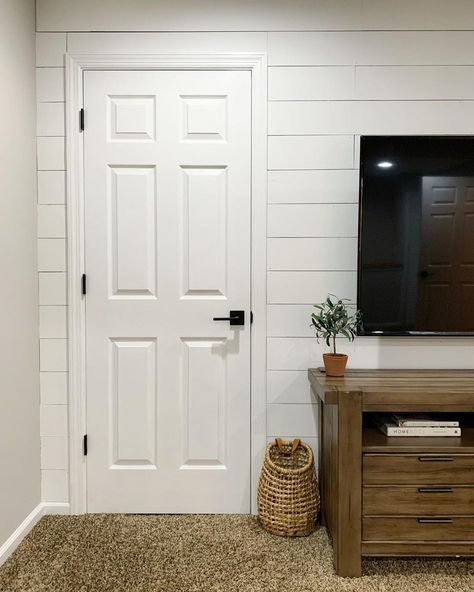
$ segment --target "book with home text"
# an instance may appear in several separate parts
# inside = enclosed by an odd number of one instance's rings
[[[457,437],[461,436],[461,427],[445,426],[401,426],[394,422],[390,416],[379,415],[375,415],[373,419],[375,423],[383,433],[390,437]]]

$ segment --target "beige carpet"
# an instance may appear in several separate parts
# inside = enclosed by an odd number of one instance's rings
[[[474,592],[474,562],[463,560],[368,560],[364,562],[364,577],[357,579],[343,579],[335,576],[332,568],[331,549],[324,528],[307,538],[287,539],[274,536],[261,530],[253,516],[191,516],[88,515],[79,517],[53,516],[44,517],[0,570],[0,591],[5,592],[207,592],[337,592],[341,591],[400,592]]]

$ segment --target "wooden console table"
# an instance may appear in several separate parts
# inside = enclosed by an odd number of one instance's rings
[[[369,556],[474,556],[474,371],[348,370],[344,378],[329,378],[320,369],[309,369],[309,378],[312,390],[319,403],[319,473],[322,506],[321,519],[332,537],[336,573],[341,576],[357,577],[361,575],[361,558]],[[445,438],[387,437],[370,423],[370,412],[450,412],[461,420],[462,436]]]

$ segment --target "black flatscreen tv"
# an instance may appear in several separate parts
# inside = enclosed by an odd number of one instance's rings
[[[360,192],[359,215],[358,304],[363,316],[363,328],[359,331],[365,335],[442,335],[451,336],[474,335],[474,136],[362,136],[360,147]]]

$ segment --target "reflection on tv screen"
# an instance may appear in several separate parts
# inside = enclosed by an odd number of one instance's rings
[[[365,334],[474,333],[474,137],[401,137],[363,136],[361,140],[361,171],[358,293],[358,304],[363,314]]]

